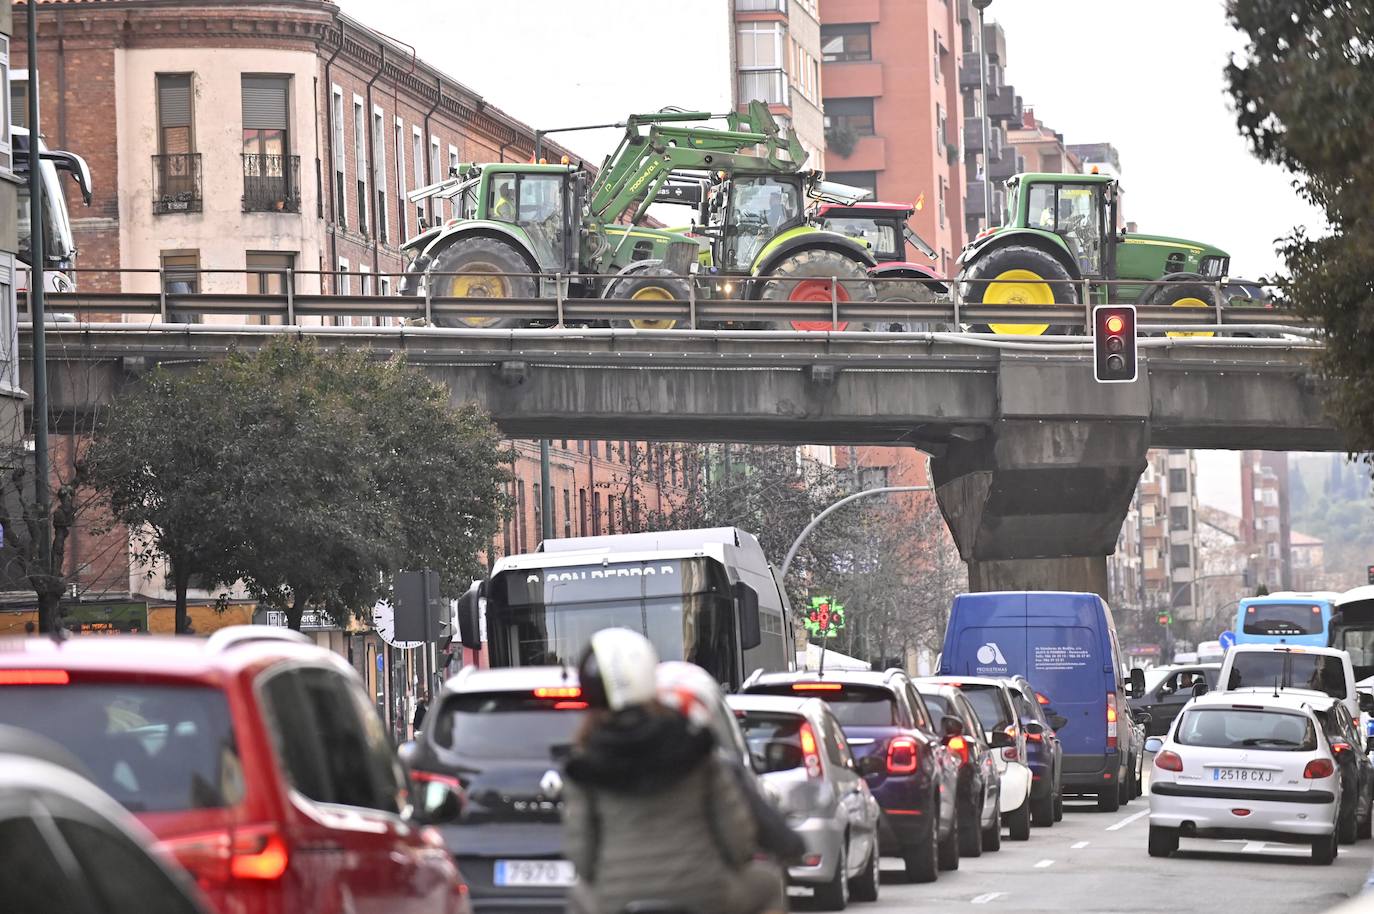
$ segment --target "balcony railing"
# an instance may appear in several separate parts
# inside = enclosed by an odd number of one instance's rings
[[[739,12],[766,12],[773,11],[787,13],[787,0],[735,0],[735,10]]]
[[[201,153],[181,153],[152,156],[153,176],[153,214],[202,212],[202,186]]]
[[[757,99],[773,105],[790,105],[789,87],[785,72],[779,68],[774,70],[744,70],[739,72],[739,92],[738,96],[741,106]]]
[[[242,154],[244,189],[241,208],[245,212],[276,212],[299,213],[301,205],[300,192],[300,157],[296,155]]]

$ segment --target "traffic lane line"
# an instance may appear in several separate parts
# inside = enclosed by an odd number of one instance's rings
[[[1124,828],[1134,822],[1149,814],[1149,809],[1147,808],[1131,815],[1107,827],[1105,831],[1116,831]]]
[[[1083,841],[1079,841],[1071,845],[1069,848],[1075,850],[1082,849],[1088,846],[1091,842],[1084,840]]]
[[[971,901],[972,904],[987,904],[999,898],[1007,896],[1007,892],[990,892],[974,897]]]
[[[1043,859],[1034,864],[1034,867],[1042,869],[1047,868],[1053,865],[1055,861],[1051,859]]]

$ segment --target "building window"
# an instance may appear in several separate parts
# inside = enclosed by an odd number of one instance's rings
[[[1186,507],[1171,507],[1169,513],[1171,530],[1186,530],[1189,526],[1189,509]]]
[[[533,506],[534,526],[536,535],[542,538],[544,529],[543,518],[543,503],[541,487],[540,483],[534,483],[532,487],[533,499]],[[526,550],[522,542],[522,551]]]
[[[593,537],[602,535],[602,506],[601,493],[594,491],[592,495],[591,520]]]
[[[381,296],[389,296],[391,293],[391,278],[388,276],[378,276],[378,291]],[[393,317],[387,320],[395,320]]]
[[[735,0],[735,10],[745,12],[787,12],[787,0]]]
[[[289,77],[267,76],[243,76],[241,87],[243,122],[243,163],[244,185],[243,212],[300,212],[299,157],[291,154],[292,147],[289,126]]]
[[[10,125],[26,121],[27,112],[17,110],[14,94],[16,86],[12,86],[10,78],[9,47],[9,38],[0,34],[0,170],[11,171],[13,167],[13,151]],[[8,307],[1,302],[0,307]]]
[[[407,216],[408,210],[406,196],[406,163],[403,120],[397,116],[395,120],[394,140],[396,163],[396,184],[398,207],[398,228],[400,239],[402,242],[409,237],[408,220]]]
[[[289,271],[294,269],[296,253],[262,252],[249,251],[246,255],[247,283],[246,291],[250,294],[265,294],[284,295],[288,287]]]
[[[342,91],[338,86],[333,86],[331,96],[331,112],[333,120],[331,143],[334,161],[335,221],[340,228],[347,228],[346,193],[345,189],[346,171],[346,157],[344,140],[345,132],[345,112]]]
[[[946,191],[947,181],[942,175],[939,179],[938,194],[938,220],[939,228],[944,229],[946,222]]]
[[[871,60],[871,24],[846,24],[844,25],[826,25],[821,27],[821,53],[824,62],[865,61]]]
[[[363,296],[370,296],[372,292],[370,269],[367,265],[360,263],[358,268],[359,280],[359,294]],[[371,325],[372,317],[366,317],[361,319],[364,325]]]
[[[437,136],[430,136],[430,160],[429,183],[439,183],[442,179],[442,172],[440,147],[440,142]],[[431,198],[432,214],[432,222],[437,225],[444,220],[442,201],[436,198]]]
[[[413,126],[412,131],[412,162],[414,170],[414,189],[417,190],[426,185],[423,151],[423,140],[420,126]],[[425,201],[416,202],[417,231],[422,230],[425,217]]]
[[[381,106],[373,106],[373,134],[372,138],[373,152],[373,185],[376,193],[375,220],[378,240],[383,243],[388,242],[388,227],[389,217],[387,205],[386,142],[385,123]]]
[[[1180,468],[1174,468],[1169,470],[1169,490],[1175,492],[1184,492],[1188,491],[1188,473],[1186,469]]]
[[[363,99],[355,94],[353,101],[353,132],[356,178],[356,202],[359,231],[364,235],[368,234],[367,157],[365,138],[366,122]]]
[[[562,493],[563,497],[564,525],[564,536],[568,538],[572,537],[573,531],[571,491],[565,488]]]
[[[516,508],[518,521],[517,526],[517,539],[516,548],[521,553],[525,552],[528,540],[527,518],[525,492],[525,482],[517,479],[517,501]],[[538,485],[535,483],[536,512],[537,511]]]
[[[875,199],[880,199],[877,190],[877,171],[861,171],[837,172],[827,171],[825,178],[829,181],[870,190],[873,194]]]
[[[448,147],[448,170],[444,179],[452,178],[457,176],[460,164],[460,159],[459,152],[456,146],[450,144]]]
[[[578,501],[579,503],[579,535],[586,537],[589,533],[588,502],[586,489],[579,489]]]
[[[826,99],[823,104],[824,112],[824,125],[826,130],[848,130],[856,136],[869,136],[874,134],[875,130],[874,126],[873,99],[869,98],[848,98]]]
[[[158,152],[164,155],[194,153],[192,105],[192,78],[190,74],[166,74],[158,73],[156,78],[158,129]]]
[[[938,31],[933,33],[933,57],[934,81],[937,85],[941,80],[943,61],[943,48]]]
[[[607,499],[606,519],[607,523],[606,530],[607,534],[614,534],[616,531],[616,498],[608,494]]]
[[[790,103],[784,66],[785,62],[784,39],[785,29],[781,23],[765,22],[750,22],[740,24],[737,30],[737,47],[739,66],[739,100],[742,105],[755,100],[775,104],[786,105]]]
[[[156,93],[158,128],[158,152],[154,158],[154,213],[200,212],[202,208],[200,173],[200,156],[194,152],[192,105],[192,78],[190,74],[156,74]]]
[[[2,254],[0,258],[0,354],[4,357],[0,369],[3,374],[1,379],[6,386],[18,388],[18,359],[15,355],[18,351],[15,290],[15,260],[10,254]]]
[[[161,251],[161,262],[163,289],[167,294],[199,294],[201,290],[201,281],[199,252],[194,250]],[[202,317],[185,312],[172,311],[167,315],[171,323],[200,323]]]
[[[1176,544],[1171,546],[1170,552],[1170,556],[1172,567],[1177,568],[1188,568],[1191,564],[1191,547],[1186,544]]]
[[[336,294],[343,295],[351,295],[350,264],[348,260],[344,258],[340,258],[338,262],[338,272],[336,278]]]

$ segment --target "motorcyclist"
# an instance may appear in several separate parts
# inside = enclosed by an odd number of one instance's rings
[[[777,911],[776,868],[755,863],[756,828],[738,780],[719,760],[711,730],[697,727],[656,700],[656,652],[646,638],[627,629],[606,629],[595,634],[580,659],[579,676],[584,698],[592,709],[567,764],[564,793],[564,839],[566,858],[574,863],[579,878],[567,897],[569,914],[619,914],[632,903],[647,901],[672,904],[700,914],[770,914]]]

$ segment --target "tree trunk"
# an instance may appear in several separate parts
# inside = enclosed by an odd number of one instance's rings
[[[172,565],[175,593],[175,633],[180,634],[188,634],[190,628],[187,601],[190,574],[188,569],[184,567],[185,563],[173,561]]]
[[[61,594],[41,591],[36,592],[38,603],[38,632],[42,634],[53,634],[57,632],[61,619],[61,611],[60,606]]]
[[[304,612],[307,600],[303,594],[296,592],[293,596],[293,601],[287,609],[287,620],[289,629],[293,631],[300,631]]]

